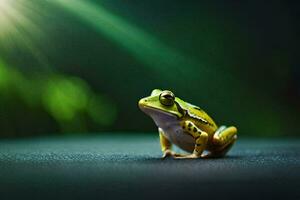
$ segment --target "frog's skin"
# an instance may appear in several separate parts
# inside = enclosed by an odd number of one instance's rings
[[[161,149],[163,153],[163,158],[167,157],[182,158],[218,157],[224,156],[231,147],[237,138],[237,131],[236,127],[232,126],[229,127],[223,126],[218,127],[211,117],[200,108],[184,101],[174,95],[171,91],[165,90],[154,89],[150,96],[143,98],[138,102],[140,109],[152,118],[157,126],[160,138]],[[177,154],[171,150],[172,144],[174,144],[186,151],[192,153],[185,155]],[[204,154],[204,151],[209,153]]]

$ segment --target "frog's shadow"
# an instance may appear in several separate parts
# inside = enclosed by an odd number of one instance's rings
[[[226,155],[228,156],[218,157],[211,157],[195,159],[176,159],[169,157],[171,158],[164,158],[164,159],[160,157],[153,157],[141,158],[137,159],[137,161],[146,162],[151,162],[151,163],[155,162],[159,163],[164,162],[200,162],[211,161],[216,160],[214,161],[227,160],[240,160],[244,157],[243,156],[237,155]]]

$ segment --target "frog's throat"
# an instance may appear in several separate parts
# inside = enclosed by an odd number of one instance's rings
[[[165,128],[167,125],[168,124],[178,123],[179,119],[179,116],[173,113],[167,112],[164,111],[159,109],[147,106],[143,106],[142,108],[141,106],[141,110],[147,114],[149,116],[150,116],[155,123],[158,127]]]

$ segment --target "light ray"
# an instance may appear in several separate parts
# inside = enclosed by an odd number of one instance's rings
[[[156,38],[144,31],[129,23],[123,19],[113,14],[102,7],[89,1],[75,0],[54,0],[54,2],[60,5],[74,15],[91,26],[100,33],[124,48],[138,60],[151,70],[155,70],[159,74],[170,79],[178,81],[178,77],[182,76],[196,78],[196,77],[193,73],[189,73],[189,69],[199,69],[200,65],[192,59],[180,53],[174,49],[169,47]],[[206,71],[207,69],[202,68],[201,70]]]

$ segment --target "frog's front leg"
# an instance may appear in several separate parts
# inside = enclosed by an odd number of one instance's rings
[[[160,128],[158,128],[160,140],[161,149],[163,153],[162,159],[163,158],[170,157],[174,157],[181,156],[181,155],[176,153],[171,150],[172,146],[171,142],[166,138],[162,129]]]
[[[200,158],[204,150],[205,150],[208,139],[208,134],[197,127],[193,122],[189,121],[185,121],[181,123],[181,125],[184,131],[185,131],[192,136],[195,140],[195,144],[194,149],[192,154],[181,156],[175,157],[178,158]]]

